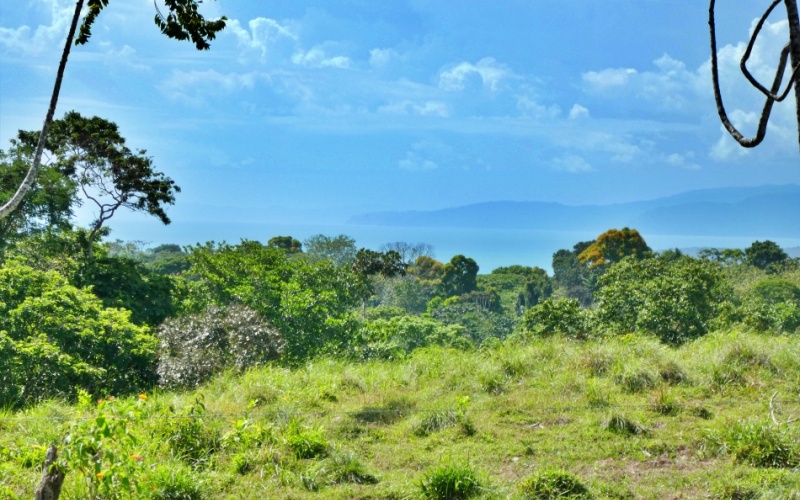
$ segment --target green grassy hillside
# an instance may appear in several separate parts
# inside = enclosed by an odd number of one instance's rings
[[[733,333],[713,333],[675,349],[637,335],[587,341],[513,338],[468,352],[435,347],[417,350],[404,360],[357,363],[320,359],[296,369],[265,367],[239,375],[226,374],[192,392],[166,392],[98,403],[84,396],[76,407],[51,401],[23,411],[0,413],[0,498],[33,498],[47,444],[56,442],[69,469],[61,498],[157,498],[166,499],[315,498],[334,499],[473,498],[554,498],[570,492],[583,498],[800,498],[800,422],[791,422],[800,416],[800,337]]]

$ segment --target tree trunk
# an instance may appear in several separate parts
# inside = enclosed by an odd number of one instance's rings
[[[49,107],[38,141],[32,165],[19,187],[11,199],[0,208],[0,220],[6,217],[13,211],[14,211],[34,182],[39,169],[48,131],[53,119],[59,96],[63,76],[82,8],[84,0],[77,0],[75,10],[69,32],[66,41],[57,73],[56,79]]]
[[[55,445],[51,445],[47,450],[42,479],[39,486],[36,490],[34,500],[58,500],[63,482],[65,478],[65,472],[57,467],[54,463],[57,457],[57,449]]]

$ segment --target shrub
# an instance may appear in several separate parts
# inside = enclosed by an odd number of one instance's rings
[[[0,360],[4,369],[0,371],[0,406],[15,407],[49,398],[61,397],[73,400],[77,389],[83,389],[97,395],[133,393],[151,387],[155,381],[156,338],[150,336],[147,328],[133,325],[128,311],[103,307],[102,302],[89,291],[69,285],[66,279],[54,271],[44,272],[11,261],[0,268]]]
[[[164,322],[158,330],[159,348],[158,374],[162,385],[188,387],[196,386],[229,367],[242,371],[246,368],[259,365],[278,357],[284,344],[279,332],[265,321],[253,310],[241,305],[231,305],[224,308],[212,306],[203,312],[170,319]]]
[[[596,295],[597,307],[594,317],[598,327],[614,333],[623,334],[642,331],[657,335],[665,343],[676,345],[705,334],[711,321],[716,315],[716,306],[732,293],[717,264],[688,257],[680,257],[676,259],[652,258],[641,260],[626,259],[612,266],[600,279],[600,288]]]
[[[464,328],[459,326],[446,326],[435,319],[413,316],[398,316],[388,320],[380,319],[366,323],[363,335],[362,357],[372,357],[388,359],[402,357],[416,349],[432,345],[448,346],[458,344],[458,340],[463,338]]]
[[[588,314],[580,305],[577,299],[563,298],[558,300],[548,299],[527,310],[524,315],[523,324],[526,331],[539,336],[548,336],[559,334],[575,338],[585,338],[588,332]]]
[[[521,498],[525,500],[541,500],[563,498],[589,499],[593,497],[587,487],[574,475],[566,471],[559,469],[551,469],[542,471],[524,480],[520,486],[521,494]]]
[[[420,483],[421,497],[430,500],[454,500],[467,499],[478,495],[485,488],[476,471],[470,465],[444,465],[428,472]]]

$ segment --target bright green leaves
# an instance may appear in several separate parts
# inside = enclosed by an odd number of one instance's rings
[[[630,258],[610,267],[600,279],[600,288],[596,295],[597,304],[595,319],[600,328],[616,333],[628,333],[642,331],[655,334],[663,341],[670,344],[678,344],[706,333],[709,321],[715,316],[715,306],[730,296],[731,291],[721,272],[719,265],[706,261],[685,257],[670,260],[659,258],[637,260]]]
[[[77,387],[99,394],[123,394],[154,384],[155,340],[145,328],[131,324],[128,311],[104,308],[100,299],[87,291],[73,286],[55,272],[42,272],[11,261],[0,268],[0,356],[8,362],[9,369],[4,375],[5,389],[0,392],[0,406],[17,406],[53,397],[72,398]]]

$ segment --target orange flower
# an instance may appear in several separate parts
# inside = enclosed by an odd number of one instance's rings
[[[102,472],[98,472],[96,475],[97,479],[103,479],[104,475],[104,473]]]
[[[133,454],[129,457],[136,461],[142,461],[142,459],[141,455],[135,454]]]
[[[143,401],[148,399],[148,396],[144,393],[142,393],[138,395],[138,398]]]

